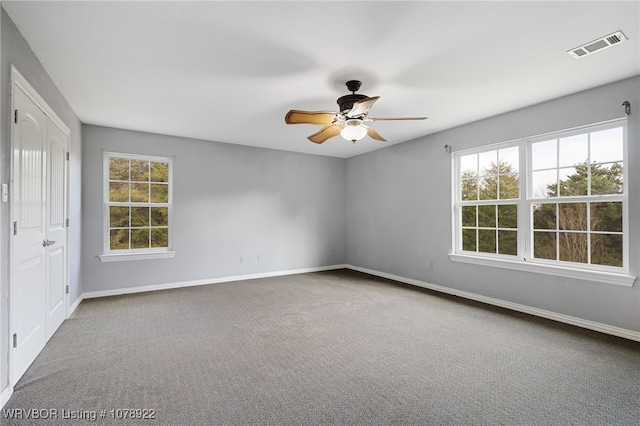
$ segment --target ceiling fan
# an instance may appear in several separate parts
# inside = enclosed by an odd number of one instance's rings
[[[364,124],[366,122],[386,120],[424,120],[428,117],[372,118],[368,117],[369,108],[378,100],[379,96],[372,97],[354,93],[360,89],[361,82],[357,80],[351,80],[346,82],[347,89],[352,93],[336,99],[341,112],[321,111],[312,111],[290,110],[285,117],[286,124],[306,124],[323,125],[322,129],[307,138],[313,142],[320,144],[332,137],[339,135],[354,143],[367,135],[373,139],[381,141],[386,141],[376,130]]]

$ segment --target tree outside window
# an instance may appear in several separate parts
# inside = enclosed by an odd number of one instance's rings
[[[146,250],[168,249],[169,245],[170,177],[171,160],[166,158],[147,157],[122,154],[107,153],[105,163],[108,181],[106,197],[107,215],[107,251]]]

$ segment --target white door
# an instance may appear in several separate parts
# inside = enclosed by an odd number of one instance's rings
[[[10,278],[10,327],[12,336],[11,371],[11,382],[16,383],[67,316],[66,288],[67,278],[67,235],[66,224],[67,194],[67,156],[68,134],[40,108],[44,102],[31,90],[25,91],[17,84],[13,87],[14,105],[14,120],[12,132],[12,187],[11,191],[12,235]],[[38,99],[37,103],[31,99]]]
[[[13,350],[11,360],[12,384],[17,381],[46,344],[46,299],[45,278],[46,270],[45,259],[46,251],[42,244],[46,237],[45,214],[45,165],[47,117],[19,88],[14,87],[14,105],[18,113],[14,121],[12,170],[13,174],[12,199],[12,214],[13,224],[10,299],[11,330]]]
[[[52,121],[48,119],[47,146],[46,216],[46,237],[45,241],[46,249],[45,299],[46,307],[46,336],[47,340],[51,337],[66,317],[66,300],[65,296],[66,284],[66,239],[67,235],[66,226],[66,171],[67,135]]]

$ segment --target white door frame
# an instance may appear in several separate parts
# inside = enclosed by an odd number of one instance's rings
[[[12,122],[15,109],[15,97],[14,93],[17,88],[21,90],[56,126],[60,128],[66,137],[67,154],[69,151],[70,129],[57,115],[15,67],[11,64],[11,100],[10,119]],[[9,359],[8,371],[9,379],[9,388],[11,391],[17,380],[13,376],[12,369],[13,355],[11,338],[12,322],[12,308],[11,297],[13,282],[13,272],[11,269],[14,254],[13,239],[10,238],[9,253],[10,259],[9,266],[9,309],[8,313],[9,325],[9,332],[7,339],[4,343],[8,345]],[[65,264],[65,288],[69,288],[69,246],[69,229],[67,225],[66,229],[67,239],[67,258]],[[10,179],[13,183],[14,169],[13,160],[14,140],[15,136],[14,131],[14,126],[10,126],[11,154]],[[67,190],[66,203],[66,213],[68,219],[69,205],[69,163],[67,160],[66,165],[66,186]],[[10,225],[14,223],[13,210],[13,188],[11,184],[9,192],[9,203]],[[69,295],[65,290],[65,318],[68,318],[69,312]],[[9,236],[13,231],[8,228]]]

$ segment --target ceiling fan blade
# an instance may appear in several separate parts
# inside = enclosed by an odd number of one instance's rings
[[[352,109],[345,115],[349,118],[356,117],[362,115],[366,115],[371,107],[379,98],[379,95],[374,97],[370,97],[354,103]]]
[[[321,130],[313,134],[308,137],[309,140],[315,143],[320,144],[332,137],[339,135],[341,130],[341,127],[334,124],[329,124],[324,126]]]
[[[336,116],[336,112],[324,111],[312,111],[290,110],[285,117],[285,122],[288,124],[305,124],[326,125],[331,123],[335,120]]]
[[[383,121],[388,120],[386,121],[397,120],[425,120],[429,118],[427,117],[399,117],[395,118],[366,118],[366,121]]]
[[[365,125],[362,125],[363,127],[367,129],[367,135],[373,139],[381,141],[386,141],[377,131],[370,127]]]

